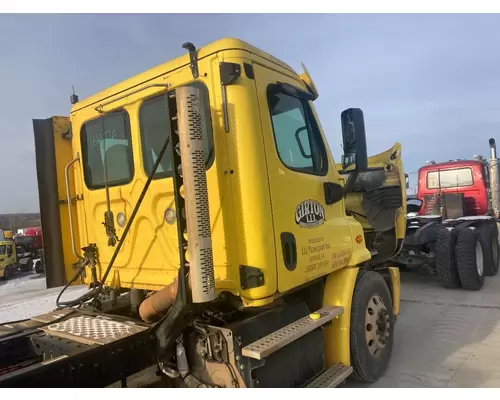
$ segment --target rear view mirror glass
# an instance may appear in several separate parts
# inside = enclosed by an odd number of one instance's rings
[[[368,165],[366,138],[363,113],[361,109],[351,108],[342,112],[341,117],[343,144],[344,153],[342,160],[343,169],[345,169],[354,164],[355,164],[355,170],[361,172],[367,169]]]

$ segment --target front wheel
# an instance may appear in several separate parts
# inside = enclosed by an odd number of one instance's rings
[[[4,270],[4,274],[3,279],[6,280],[10,279],[12,275],[12,267],[10,266],[6,266]]]
[[[391,295],[386,283],[379,273],[372,271],[359,271],[354,291],[351,309],[350,340],[351,354],[351,362],[353,369],[353,377],[358,380],[369,383],[376,382],[385,372],[388,367],[393,347],[394,333],[394,326],[395,322]]]

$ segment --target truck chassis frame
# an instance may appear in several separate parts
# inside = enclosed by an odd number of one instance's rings
[[[457,255],[457,237],[462,230],[472,230],[477,231],[478,237],[483,254],[482,266],[475,265],[482,281],[485,276],[496,275],[499,267],[498,222],[493,216],[466,216],[447,220],[440,215],[430,215],[418,216],[407,216],[407,229],[403,247],[401,251],[392,261],[401,266],[411,268],[417,268],[427,266],[438,275],[443,285],[448,288],[462,288],[478,290],[482,288],[482,283],[473,288],[469,288],[460,281],[457,265],[462,262]],[[459,276],[450,283],[450,274]],[[485,270],[481,273],[478,269]]]

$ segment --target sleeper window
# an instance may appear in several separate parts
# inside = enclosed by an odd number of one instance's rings
[[[165,142],[167,135],[170,135],[170,120],[168,104],[168,95],[161,95],[144,101],[140,108],[139,114],[142,154],[145,172],[148,175],[152,172],[154,164]],[[210,118],[210,110],[209,105],[208,92],[205,86],[201,84],[196,83],[192,85],[199,89],[205,107],[201,110],[204,114],[204,119],[207,123],[203,127],[203,133],[205,140],[205,153],[207,169],[208,169],[213,158],[213,142]],[[169,144],[161,160],[154,177],[155,179],[171,176],[172,167],[171,154],[171,145]]]
[[[106,184],[110,187],[128,183],[132,180],[134,172],[130,132],[130,123],[128,114],[124,111],[118,111],[103,116],[97,119],[87,122],[82,126],[81,133],[84,172],[86,185],[91,189],[105,188]]]

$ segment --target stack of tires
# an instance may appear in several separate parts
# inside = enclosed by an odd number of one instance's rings
[[[439,229],[436,240],[436,272],[443,286],[447,288],[461,288],[469,290],[479,290],[483,287],[486,276],[493,276],[497,274],[499,269],[499,251],[498,226],[494,219],[477,221],[472,225],[459,227],[444,226]]]

